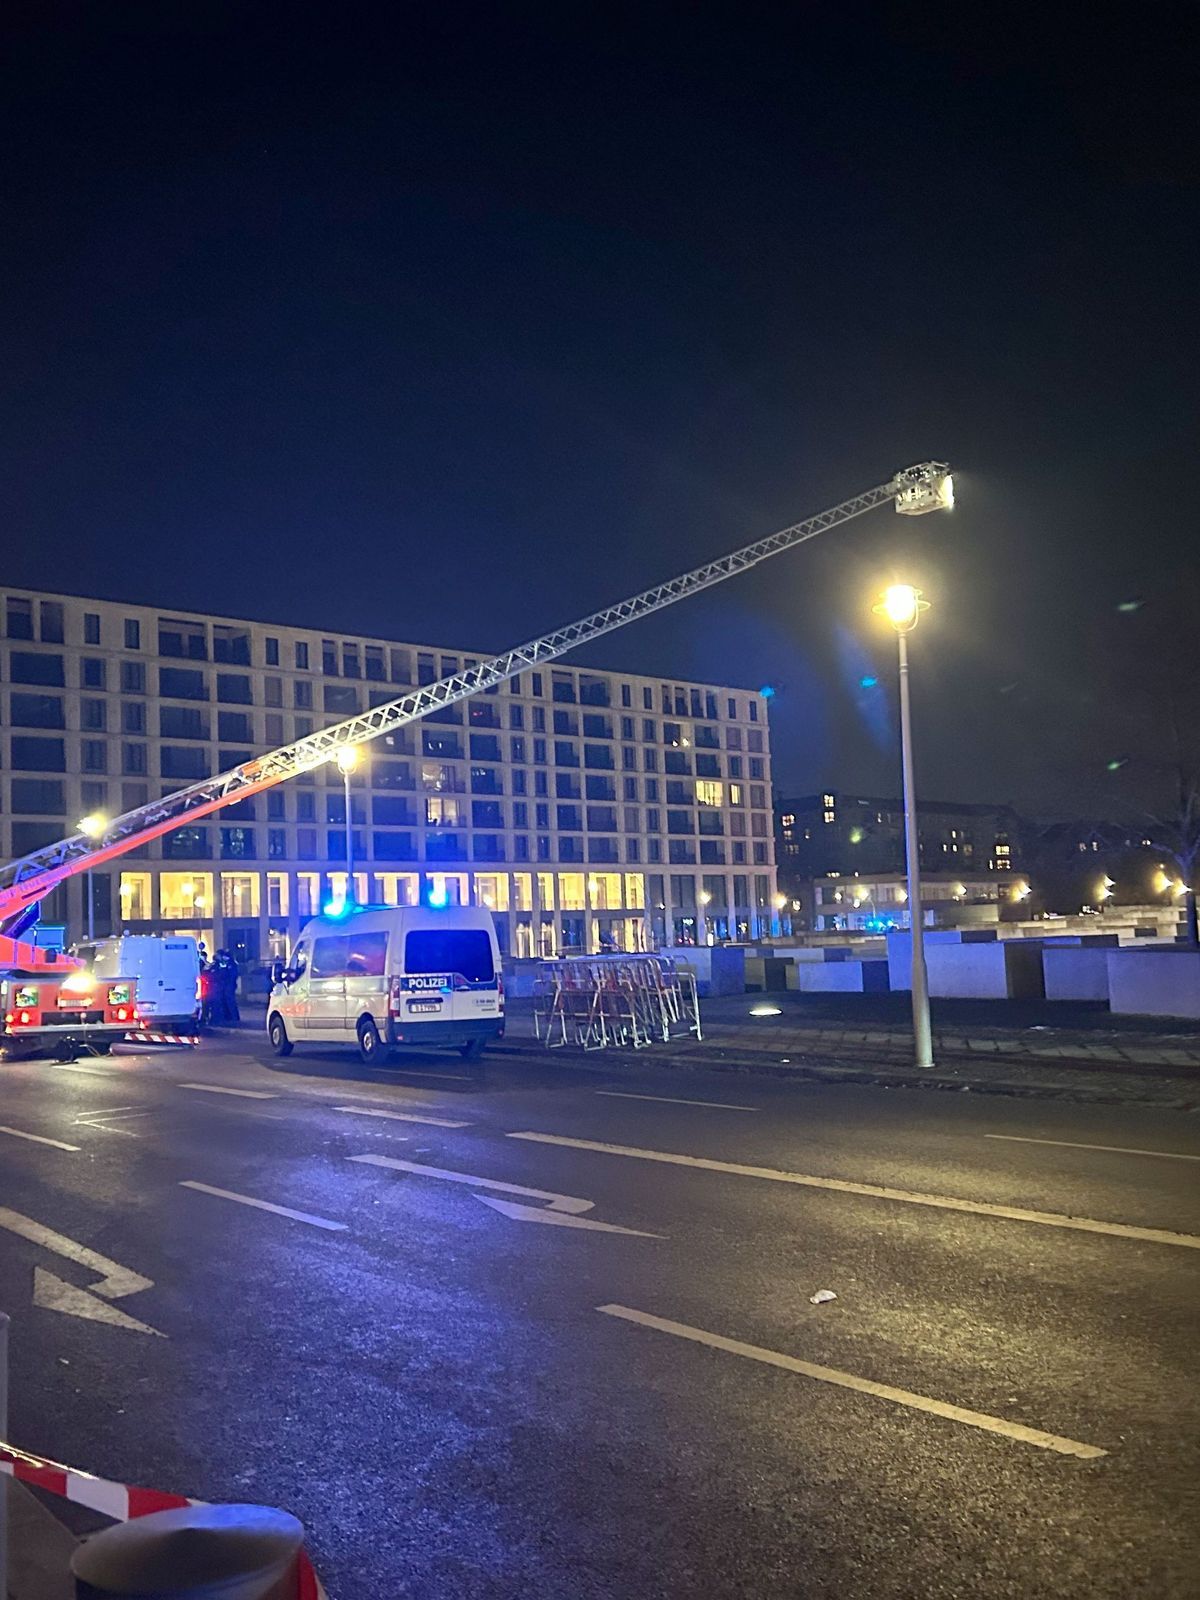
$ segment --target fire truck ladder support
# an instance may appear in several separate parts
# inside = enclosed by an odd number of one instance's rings
[[[901,471],[888,481],[823,512],[553,632],[220,774],[113,819],[98,838],[79,832],[0,868],[0,964],[16,966],[26,947],[13,938],[14,919],[66,877],[101,864],[170,831],[324,763],[344,745],[357,745],[397,730],[435,710],[474,695],[631,622],[644,618],[890,501],[900,513],[913,515],[948,508],[953,504],[952,480],[947,465],[930,461]]]

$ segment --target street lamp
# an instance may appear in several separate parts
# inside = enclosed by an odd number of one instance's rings
[[[933,1067],[932,1041],[926,960],[924,947],[919,854],[919,837],[912,740],[907,637],[928,605],[917,588],[904,584],[890,586],[874,610],[886,617],[897,633],[898,646],[903,792],[905,815],[905,845],[912,948],[912,1003],[916,1065],[922,1068]]]
[[[344,778],[346,857],[347,884],[345,901],[347,905],[354,904],[355,892],[353,870],[353,835],[351,801],[351,777],[361,761],[358,746],[346,744],[339,747],[336,753],[336,763]]]
[[[100,838],[108,827],[108,818],[99,812],[89,814],[79,821],[78,828],[83,835],[92,840]],[[89,941],[94,940],[94,903],[92,870],[89,865],[85,877],[85,887],[87,907],[87,936]]]

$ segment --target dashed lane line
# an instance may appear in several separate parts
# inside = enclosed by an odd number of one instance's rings
[[[0,1125],[0,1133],[70,1152],[79,1152],[80,1146],[52,1138],[41,1136],[18,1129]]]
[[[323,1218],[301,1211],[279,1205],[193,1180],[182,1180],[180,1186],[202,1193],[279,1215],[329,1231],[348,1231],[347,1224]]]
[[[358,1106],[341,1105],[332,1107],[333,1112],[413,1123],[424,1124],[447,1128],[462,1128],[471,1125],[465,1121],[448,1119],[435,1116]]]
[[[223,1086],[191,1082],[184,1082],[177,1085],[181,1088],[196,1091],[260,1100],[274,1099],[279,1097],[276,1092],[259,1091]]]
[[[1130,1239],[1200,1250],[1200,1236],[1054,1213],[1031,1210],[798,1173],[771,1168],[746,1165],[530,1131],[508,1133],[507,1137],[586,1151],[753,1178],[859,1196]]]
[[[757,1112],[760,1108],[741,1105],[701,1101],[700,1100],[640,1094],[630,1092],[595,1090],[594,1093],[601,1096],[707,1108],[741,1112]]]
[[[1200,1162],[1200,1155],[1130,1147],[1117,1147],[1099,1144],[1062,1140],[993,1134],[984,1134],[985,1138],[1007,1142],[1015,1142],[1114,1153],[1130,1154],[1196,1162]]]
[[[611,1302],[596,1308],[599,1312],[631,1323],[804,1376],[811,1379],[867,1395],[1057,1453],[1085,1460],[1096,1460],[1109,1454],[1104,1449],[998,1417],[969,1409],[810,1362]]]

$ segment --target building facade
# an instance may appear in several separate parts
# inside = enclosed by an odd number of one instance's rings
[[[858,932],[874,934],[912,926],[906,878],[898,872],[849,875],[830,874],[801,883],[792,917],[793,927],[816,932]],[[1030,885],[1024,877],[1006,872],[974,873],[965,871],[960,874],[923,873],[920,884],[924,925],[936,927],[988,927],[1028,911]]]
[[[480,903],[492,908],[506,953],[528,956],[766,937],[779,930],[767,704],[754,692],[550,664],[368,744],[349,786],[354,897],[375,903]],[[74,831],[83,817],[112,817],[469,665],[476,659],[433,647],[53,594],[9,590],[3,595],[1,857],[12,860]],[[69,939],[87,931],[89,899],[95,932],[191,932],[252,962],[282,954],[307,917],[347,895],[347,823],[344,778],[332,763],[176,831],[55,890],[42,907],[44,921],[66,923]]]

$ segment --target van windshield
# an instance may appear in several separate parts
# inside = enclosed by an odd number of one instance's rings
[[[479,929],[447,929],[413,931],[407,934],[405,945],[405,969],[408,974],[456,974],[471,982],[490,982],[495,978],[491,942],[486,931]]]

